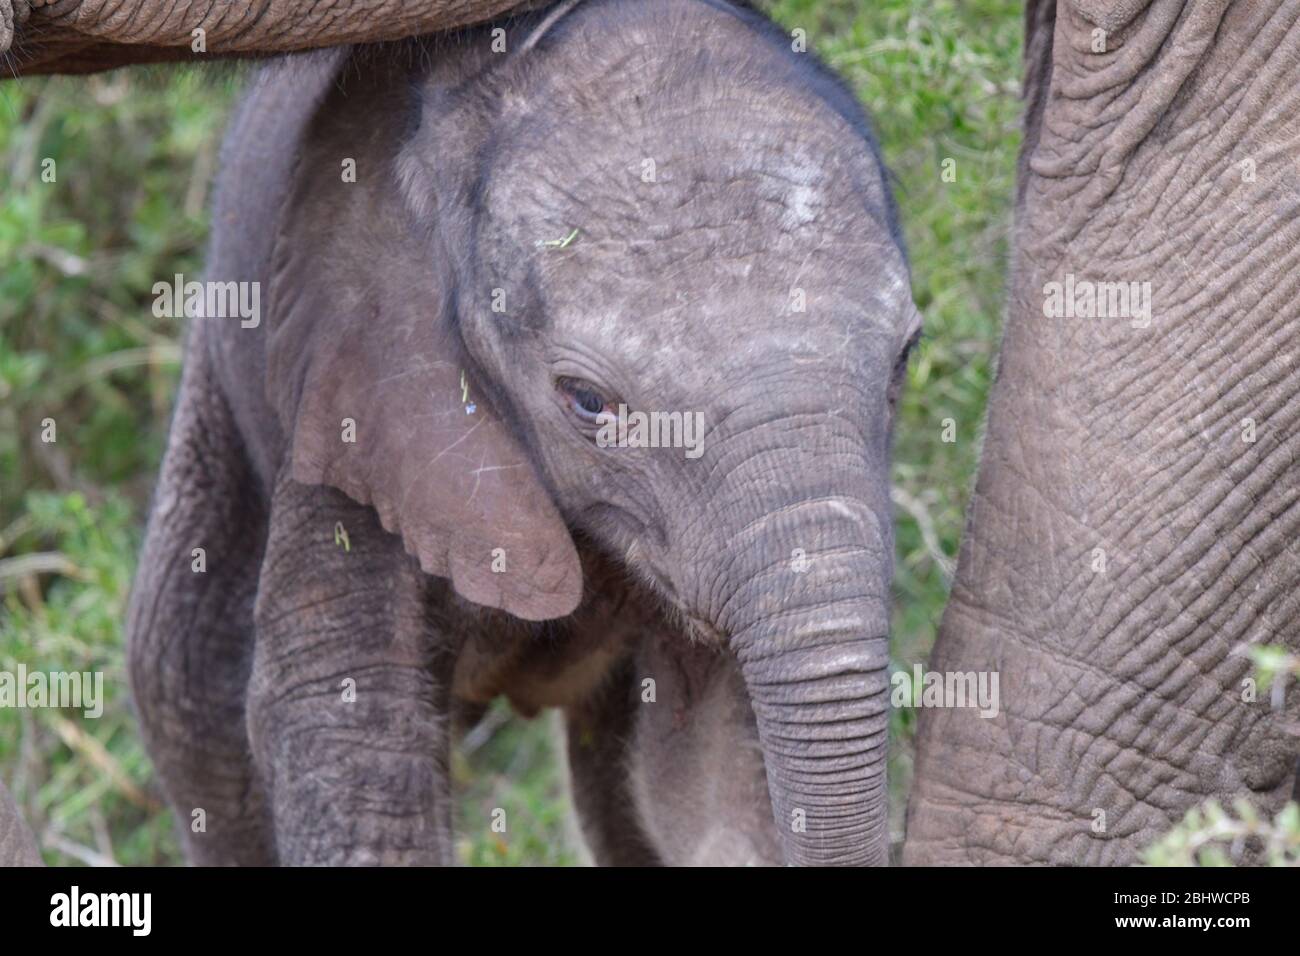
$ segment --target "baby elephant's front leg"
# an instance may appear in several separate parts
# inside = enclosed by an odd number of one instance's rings
[[[654,702],[643,689],[634,718],[627,763],[633,800],[652,846],[666,865],[719,866],[778,865],[783,861],[768,789],[763,753],[751,704],[737,662],[729,652],[684,640],[680,634],[651,634],[640,646],[634,667],[636,686],[647,689],[646,678],[654,679]]]
[[[272,500],[270,531],[256,604],[256,643],[248,706],[249,733],[255,760],[270,792],[278,856],[286,864],[450,864],[452,855],[447,758],[447,708],[451,651],[440,647],[424,616],[426,579],[395,537],[383,531],[374,512],[331,489],[299,484],[281,477]]]

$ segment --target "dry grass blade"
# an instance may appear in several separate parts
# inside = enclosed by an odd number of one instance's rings
[[[161,808],[159,804],[136,785],[118,762],[97,739],[87,733],[76,723],[58,714],[53,714],[50,719],[56,731],[65,744],[110,778],[115,789],[134,805],[148,812],[154,812]]]

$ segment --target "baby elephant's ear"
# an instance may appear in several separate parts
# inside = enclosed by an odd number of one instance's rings
[[[282,209],[268,303],[267,389],[289,441],[294,481],[329,485],[376,509],[385,528],[401,537],[426,573],[450,578],[457,592],[471,601],[536,621],[568,615],[580,601],[582,578],[574,542],[526,452],[491,405],[482,380],[471,370],[456,328],[452,270],[403,208],[391,170],[392,150],[384,150],[383,110],[364,133],[336,129],[328,104],[301,151],[298,172]]]

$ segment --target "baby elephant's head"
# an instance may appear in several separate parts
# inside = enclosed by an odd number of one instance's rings
[[[726,644],[737,658],[755,712],[776,820],[789,863],[881,863],[886,857],[887,662],[892,561],[889,450],[895,399],[918,324],[884,170],[859,107],[838,82],[757,14],[717,0],[585,0],[511,25],[438,42],[425,69],[386,62],[345,76],[311,129],[276,248],[269,373],[292,436],[295,478],[331,484],[374,506],[429,573],[450,578],[463,597],[534,620],[567,616],[582,600],[575,533],[624,562],[677,610],[697,639]]]

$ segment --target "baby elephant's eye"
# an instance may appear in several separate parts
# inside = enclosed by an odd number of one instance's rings
[[[569,378],[560,378],[557,383],[557,387],[567,398],[570,406],[575,414],[584,421],[594,423],[602,413],[613,413],[607,398],[590,383],[579,379]]]

